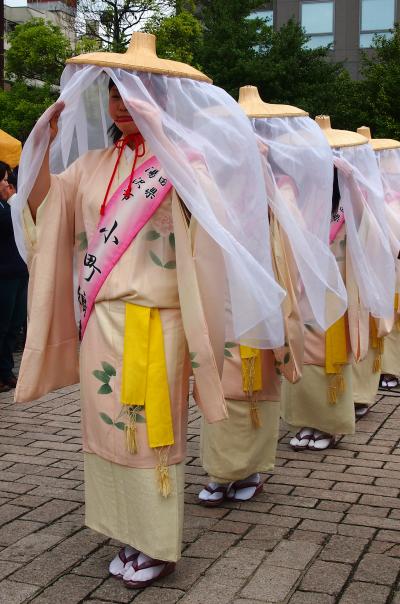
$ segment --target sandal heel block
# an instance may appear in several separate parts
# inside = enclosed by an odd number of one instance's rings
[[[250,500],[263,490],[264,483],[264,479],[259,476],[259,480],[251,480],[245,479],[241,481],[232,482],[227,491],[227,500],[231,502],[243,503]],[[249,488],[254,489],[254,493],[252,493],[250,497],[243,498],[236,496],[239,491]]]
[[[227,489],[228,485],[224,485],[218,484],[213,487],[213,483],[208,483],[210,484],[206,485],[202,491],[205,491],[211,495],[217,493],[222,495],[216,499],[204,499],[200,497],[201,491],[198,497],[198,502],[202,505],[206,507],[217,507],[221,505],[226,499]]]
[[[123,580],[125,587],[129,589],[142,589],[149,586],[163,578],[171,574],[175,571],[176,566],[176,562],[165,562],[157,560],[152,560],[140,565],[135,567],[135,570],[143,570],[147,568],[151,568],[159,566],[163,564],[165,566],[160,573],[156,576],[150,579],[143,581]]]

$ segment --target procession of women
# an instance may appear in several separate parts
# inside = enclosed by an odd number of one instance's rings
[[[70,58],[62,75],[60,98],[41,116],[24,146],[19,167],[18,190],[11,207],[16,245],[29,270],[27,338],[15,391],[15,403],[24,403],[80,381],[85,483],[86,526],[124,544],[109,566],[109,573],[128,588],[141,589],[174,572],[181,555],[189,389],[201,413],[201,463],[208,477],[198,494],[198,505],[216,507],[227,501],[240,504],[266,489],[265,474],[274,470],[281,420],[291,429],[290,447],[295,451],[322,452],[337,445],[340,436],[353,434],[375,401],[378,388],[397,388],[400,371],[400,141],[373,138],[367,124],[355,132],[337,130],[326,115],[312,119],[304,109],[267,103],[250,83],[240,89],[238,102],[192,66],[157,57],[155,36],[135,32],[126,53],[93,52]]]

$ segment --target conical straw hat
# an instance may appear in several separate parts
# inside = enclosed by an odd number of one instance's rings
[[[67,63],[95,65],[105,67],[116,67],[133,71],[150,72],[169,76],[199,80],[212,83],[212,80],[198,70],[184,63],[159,58],[156,53],[156,39],[154,35],[140,32],[134,32],[131,39],[128,49],[125,53],[97,52],[87,53],[68,59]]]
[[[370,144],[375,151],[379,151],[400,148],[400,142],[393,139],[372,139],[370,128],[365,126],[363,126],[357,129],[357,133],[358,133],[364,136],[368,139]]]
[[[332,129],[331,124],[330,117],[322,115],[317,117],[314,119],[323,131],[329,143],[332,148],[346,147],[363,145],[368,143],[368,139],[366,137],[352,131]]]
[[[22,148],[21,142],[16,139],[2,130],[0,130],[0,160],[8,164],[11,168],[15,168],[19,164]]]
[[[239,91],[239,103],[242,108],[248,117],[259,118],[286,117],[295,117],[308,116],[308,113],[300,109],[287,105],[264,103],[259,94],[257,87],[253,86],[242,86]]]

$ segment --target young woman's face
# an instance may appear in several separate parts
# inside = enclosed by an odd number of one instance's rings
[[[119,92],[116,86],[112,86],[109,92],[109,115],[124,136],[131,134],[137,133],[138,129],[134,121],[129,113]]]

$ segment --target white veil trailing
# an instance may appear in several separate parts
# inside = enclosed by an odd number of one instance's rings
[[[301,281],[302,297],[300,304],[304,323],[318,325],[323,331],[344,314],[347,307],[347,293],[334,256],[329,248],[329,234],[331,215],[334,166],[332,151],[322,131],[313,120],[306,116],[293,117],[251,118],[253,129],[266,150],[263,156],[270,206],[282,227],[288,236]],[[286,181],[291,184],[295,192],[290,199],[284,195],[280,184]],[[327,295],[328,291],[330,302],[328,315],[327,308]]]
[[[393,313],[393,304],[395,289],[395,268],[393,251],[391,245],[389,227],[385,211],[383,186],[378,167],[373,151],[369,144],[345,147],[334,150],[335,162],[338,168],[339,185],[346,224],[347,240],[356,281],[363,306],[376,318],[390,318]]]
[[[398,294],[400,290],[400,263],[398,259],[400,250],[400,148],[394,148],[374,151],[378,164],[382,180],[385,198],[385,205],[388,222],[390,230],[391,240],[395,258],[397,258],[396,266],[397,274],[396,290]]]
[[[250,123],[237,104],[226,92],[208,83],[195,80],[93,65],[69,65],[62,73],[60,98],[66,105],[59,122],[59,133],[51,148],[51,171],[56,173],[65,169],[70,163],[90,149],[103,148],[110,144],[106,129],[110,126],[107,110],[109,77],[116,84],[128,109],[154,153],[159,159],[176,189],[192,214],[223,250],[232,306],[235,338],[259,348],[278,348],[284,341],[281,303],[285,294],[274,279],[270,254],[267,203],[259,150]],[[24,250],[21,223],[21,214],[41,166],[49,140],[49,117],[54,109],[50,108],[38,121],[24,148],[20,165],[18,198],[13,206],[13,219],[17,243],[23,256]]]

